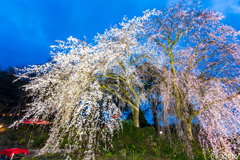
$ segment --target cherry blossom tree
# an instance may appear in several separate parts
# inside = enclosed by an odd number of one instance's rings
[[[49,116],[57,111],[49,134],[49,138],[46,144],[41,150],[39,154],[42,154],[48,152],[54,152],[58,150],[63,138],[67,136],[69,143],[65,146],[69,153],[73,153],[80,150],[82,147],[86,148],[85,154],[85,158],[88,159],[94,158],[94,149],[99,149],[99,143],[96,136],[98,132],[102,133],[101,141],[111,141],[111,137],[113,136],[113,128],[119,129],[120,125],[118,119],[111,119],[109,116],[116,114],[121,116],[121,112],[112,101],[110,96],[104,96],[99,84],[94,79],[93,72],[106,72],[105,67],[100,65],[99,58],[94,52],[94,47],[74,38],[70,37],[67,42],[59,41],[59,45],[53,46],[52,59],[51,61],[45,64],[32,66],[19,70],[18,79],[29,79],[30,83],[23,86],[35,100],[29,104],[29,110],[21,121],[31,116],[47,120]],[[109,134],[111,135],[106,136],[107,133],[99,129],[103,124],[109,128]],[[83,136],[88,143],[84,146],[83,140]],[[101,107],[98,102],[102,99],[103,103]],[[35,76],[31,78],[30,74],[35,74]],[[99,117],[102,113],[104,119]],[[18,125],[16,121],[13,125]],[[80,152],[77,156],[81,156]],[[107,150],[110,148],[104,148]]]
[[[237,133],[236,126],[240,124],[238,112],[240,108],[239,78],[239,65],[240,55],[239,51],[240,47],[238,39],[240,32],[235,30],[231,27],[223,24],[219,21],[225,17],[220,13],[207,10],[203,10],[199,9],[199,2],[189,3],[182,1],[179,3],[173,4],[161,10],[160,14],[156,14],[151,17],[149,23],[142,24],[145,32],[144,38],[148,39],[147,43],[157,50],[164,58],[165,63],[168,68],[165,73],[156,75],[165,83],[161,83],[160,87],[164,110],[166,111],[166,116],[168,111],[175,114],[177,123],[183,127],[185,139],[190,141],[193,140],[191,126],[194,116],[199,119],[204,128],[208,131],[208,138],[213,151],[216,156],[221,152],[225,157],[229,156],[233,157],[233,152],[228,148],[232,145],[219,135],[215,136],[218,131]],[[206,145],[200,136],[202,146]]]
[[[106,91],[120,99],[123,107],[126,102],[131,108],[135,127],[140,127],[139,122],[139,104],[141,100],[145,100],[144,95],[141,89],[143,85],[138,75],[134,74],[136,70],[136,66],[146,61],[150,61],[157,56],[156,52],[146,45],[142,43],[138,40],[138,36],[143,34],[142,23],[147,23],[150,15],[156,14],[154,10],[151,12],[147,12],[141,17],[136,17],[129,21],[125,16],[123,23],[120,23],[121,29],[116,26],[105,32],[104,34],[96,36],[95,39],[97,43],[96,47],[99,55],[103,57],[102,59],[106,59],[105,64],[107,66],[108,70],[107,74],[96,73],[97,80],[105,80],[105,83],[100,83],[101,88]]]
[[[65,147],[69,153],[75,153],[82,148],[86,148],[85,155],[85,159],[89,159],[94,158],[95,150],[99,150],[99,140],[106,141],[111,141],[113,134],[113,128],[120,129],[119,119],[112,119],[108,117],[114,114],[122,116],[121,109],[117,107],[112,99],[112,94],[122,100],[118,106],[121,106],[127,103],[131,106],[134,116],[134,121],[135,127],[139,127],[139,101],[144,97],[135,87],[135,85],[141,86],[142,84],[138,77],[134,75],[135,65],[141,62],[141,58],[150,56],[154,56],[154,51],[138,42],[136,37],[141,27],[141,22],[148,20],[149,12],[141,18],[135,18],[132,20],[121,23],[122,28],[113,27],[108,31],[101,35],[96,36],[97,45],[93,46],[72,37],[68,38],[68,42],[58,41],[59,45],[53,46],[52,57],[49,63],[41,65],[34,65],[23,69],[19,69],[18,80],[23,79],[28,79],[30,83],[23,86],[33,98],[33,102],[29,104],[29,110],[21,121],[31,116],[47,120],[49,116],[56,112],[53,124],[50,131],[48,141],[38,154],[57,151],[66,136],[69,142]],[[108,129],[109,134],[104,130],[100,130],[101,125]],[[108,82],[110,78],[114,83],[100,83],[104,80]],[[106,143],[105,150],[110,149]],[[87,146],[83,141],[87,141]],[[77,156],[82,156],[80,152]],[[71,154],[67,154],[69,159]],[[31,77],[32,73],[36,76]],[[18,124],[16,121],[13,126]],[[100,140],[97,135],[101,136]]]

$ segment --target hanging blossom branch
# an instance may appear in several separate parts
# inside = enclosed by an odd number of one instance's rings
[[[104,96],[97,81],[91,76],[94,71],[98,70],[98,72],[106,72],[106,68],[103,66],[99,66],[99,57],[95,54],[93,47],[85,43],[74,38],[70,37],[67,42],[59,41],[59,46],[52,46],[54,52],[51,52],[52,56],[52,61],[47,64],[30,66],[29,68],[19,69],[18,79],[25,78],[29,79],[30,83],[24,86],[25,90],[34,98],[33,102],[29,104],[29,110],[20,121],[20,122],[31,116],[47,120],[50,115],[56,112],[52,127],[51,128],[48,141],[38,154],[57,151],[64,138],[68,137],[69,142],[65,147],[68,151],[69,154],[67,158],[68,160],[70,154],[80,150],[83,146],[87,149],[84,153],[86,159],[90,159],[94,157],[94,153],[93,149],[99,149],[99,144],[96,139],[97,132],[105,133],[99,129],[102,125],[109,126],[110,135],[112,136],[114,126],[118,131],[120,127],[119,121],[107,118],[100,118],[116,114],[121,116],[121,111],[120,111],[111,100],[111,96],[105,97]],[[112,141],[103,136],[101,140],[104,141]],[[102,100],[105,102],[100,106],[99,101]],[[87,146],[84,145],[83,141],[87,141]],[[101,110],[108,106],[108,110]],[[13,125],[19,125],[16,121]],[[106,146],[106,151],[110,148]],[[85,140],[81,138],[85,136]],[[82,156],[80,152],[78,156]]]

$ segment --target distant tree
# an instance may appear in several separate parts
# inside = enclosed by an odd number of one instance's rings
[[[162,109],[160,105],[161,103],[160,96],[161,98],[161,92],[159,87],[157,86],[161,83],[161,79],[158,78],[160,77],[153,75],[156,74],[161,74],[159,69],[157,68],[152,64],[148,62],[146,62],[139,66],[138,66],[135,74],[139,75],[139,76],[141,80],[144,84],[144,91],[146,95],[146,100],[147,98],[148,102],[147,104],[150,104],[150,110],[151,108],[154,123],[153,125],[155,129],[156,133],[157,136],[161,135],[159,134],[160,130],[159,125],[160,114],[163,113],[161,109]],[[163,116],[162,114],[161,119]]]
[[[20,112],[19,109],[26,109],[26,103],[31,101],[31,97],[27,97],[27,93],[26,92],[22,90],[21,86],[26,84],[29,82],[26,80],[19,81],[15,83],[12,82],[17,78],[13,75],[17,73],[16,72],[13,66],[8,68],[0,71],[0,113],[7,113],[11,111],[12,110],[12,115],[15,116]],[[15,110],[12,109],[16,108]]]

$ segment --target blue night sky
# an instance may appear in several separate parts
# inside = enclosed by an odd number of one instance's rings
[[[88,43],[93,43],[93,38],[98,33],[102,33],[111,26],[118,24],[122,21],[123,16],[125,15],[130,19],[136,16],[142,16],[144,11],[148,9],[160,9],[171,3],[175,3],[179,0],[0,0],[0,52],[0,66],[5,69],[9,66],[17,66],[40,64],[46,63],[50,57],[50,46],[56,44],[55,40],[61,40],[66,41],[68,37],[72,36],[75,38],[82,39],[82,41],[86,35]],[[240,0],[203,0],[202,2],[203,8],[207,8],[211,10],[223,12],[226,17],[222,22],[233,27],[237,30],[240,30]],[[148,116],[148,122],[150,120]]]
[[[93,38],[98,33],[102,33],[112,25],[117,24],[122,21],[123,16],[125,15],[130,19],[136,16],[141,16],[143,11],[147,9],[160,9],[164,7],[168,4],[177,2],[179,0],[97,0],[40,0],[0,0],[0,18],[1,22],[0,29],[0,67],[5,68],[9,66],[26,65],[42,64],[47,62],[50,57],[50,46],[56,44],[55,40],[66,40],[70,36],[83,40],[85,35],[87,38],[89,43],[93,43]],[[231,26],[237,30],[240,30],[240,0],[203,0],[202,2],[203,8],[213,9],[213,10],[222,12],[227,16],[223,22],[224,23]]]

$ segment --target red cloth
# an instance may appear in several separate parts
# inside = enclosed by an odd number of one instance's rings
[[[2,149],[0,152],[0,154],[10,156],[8,157],[12,157],[13,152],[14,154],[25,153],[28,155],[29,154],[29,150],[17,148],[11,148],[9,149]]]
[[[30,119],[26,119],[20,123],[29,124],[50,124],[50,122],[43,120],[39,119],[35,119],[34,118]]]
[[[109,117],[111,118],[119,118],[120,116],[115,114],[111,116]]]

